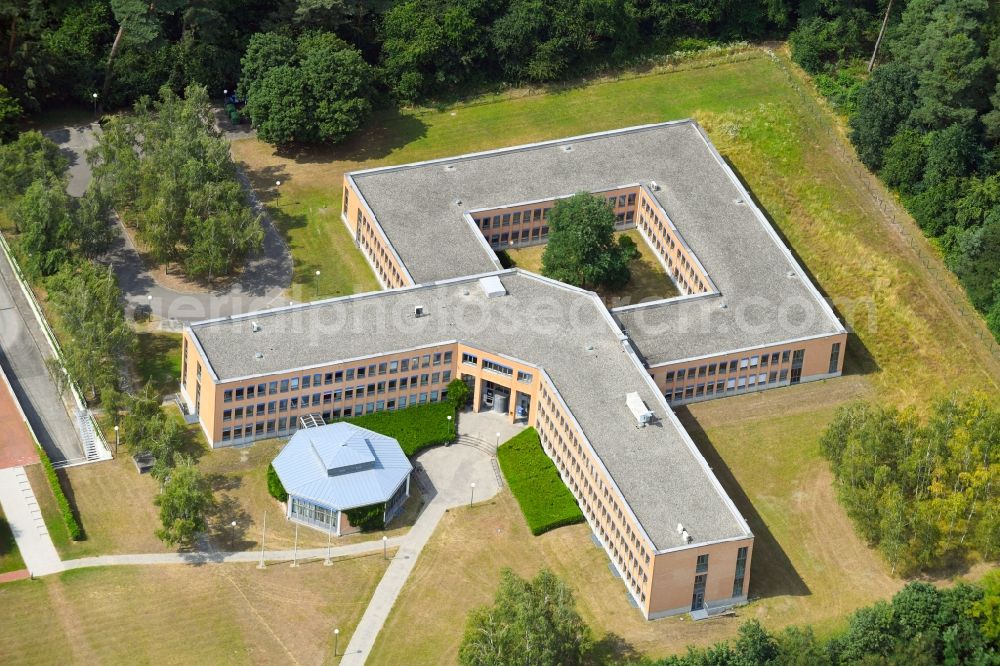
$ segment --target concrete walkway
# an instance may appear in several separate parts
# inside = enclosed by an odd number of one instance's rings
[[[340,663],[344,665],[359,665],[365,663],[388,616],[415,565],[419,555],[445,513],[449,508],[491,498],[500,490],[492,466],[492,457],[480,449],[458,445],[448,447],[435,447],[418,456],[417,481],[432,498],[407,534],[399,539],[399,548],[376,589],[344,652]],[[471,483],[475,483],[475,491],[473,495]]]
[[[0,503],[27,569],[34,575],[40,576],[63,571],[63,565],[48,533],[35,497],[22,466],[0,469]]]

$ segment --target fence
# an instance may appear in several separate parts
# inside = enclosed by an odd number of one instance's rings
[[[830,116],[803,87],[785,60],[767,49],[768,56],[780,67],[788,82],[802,100],[801,109],[807,111],[815,127],[825,132],[843,160],[852,170],[882,214],[882,220],[908,244],[920,262],[940,285],[956,285],[956,276],[943,265],[939,258],[928,252],[926,239],[921,235],[916,239],[910,228],[916,226],[901,211],[899,205],[878,179],[861,164],[852,147],[846,146],[844,137],[834,130],[835,124]],[[981,314],[971,306],[960,286],[941,289],[941,295],[952,304],[966,323],[969,330],[975,333],[994,359],[1000,359],[1000,346],[987,327]],[[960,289],[963,296],[960,300],[953,297],[952,293],[955,289]]]
[[[66,382],[78,410],[86,412],[89,423],[96,441],[103,447],[103,454],[98,450],[99,459],[106,459],[110,457],[110,450],[102,432],[94,417],[93,413],[89,410],[80,390],[69,374],[63,363],[61,348],[28,282],[5,237],[0,232],[0,247],[13,271],[22,292],[53,354],[66,378]],[[78,432],[82,442],[85,434]],[[67,462],[79,464],[81,461],[73,460]],[[69,415],[72,421],[77,422]]]

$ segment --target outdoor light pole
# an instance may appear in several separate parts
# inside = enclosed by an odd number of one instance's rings
[[[472,507],[474,500],[475,482],[471,482],[473,483],[470,483],[470,508]]]
[[[298,567],[297,558],[298,532],[298,524],[296,521],[295,528],[295,536],[293,550],[293,560],[290,566],[293,567]]]
[[[236,548],[237,534],[236,530],[237,526],[237,522],[235,520],[231,522],[232,531],[232,535],[231,546],[233,552],[235,552]]]
[[[318,299],[319,295],[320,287],[319,279],[321,274],[321,270],[317,270],[315,271],[316,281],[316,298]]]
[[[498,432],[496,434],[496,446],[498,449],[499,445],[499,440],[501,436],[501,434],[502,433]]]
[[[335,640],[335,644],[334,657],[338,656],[339,646],[339,635],[340,631],[339,628],[335,628],[334,631]]]
[[[449,440],[452,436],[451,424],[452,420],[452,415],[447,415],[448,426],[449,434]]]
[[[260,560],[257,567],[259,569],[263,569],[266,567],[264,557],[265,548],[264,541],[265,543],[266,525],[266,510],[263,517],[262,534],[261,545]]]
[[[384,535],[383,535],[382,539],[383,543],[383,556],[385,560],[388,560],[387,553],[387,545],[388,537]]]
[[[98,94],[99,93],[96,92],[92,93],[92,94],[94,109],[94,114],[96,117],[97,113],[97,108]]]
[[[118,456],[119,438],[119,426],[115,424],[114,428],[115,436],[115,455]]]

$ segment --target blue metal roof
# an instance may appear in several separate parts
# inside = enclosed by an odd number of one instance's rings
[[[413,468],[395,439],[348,423],[339,422],[314,428],[302,429],[295,433],[272,463],[276,472],[288,494],[334,509],[343,510],[383,502],[389,499]]]

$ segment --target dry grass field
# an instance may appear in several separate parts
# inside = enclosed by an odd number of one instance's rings
[[[335,663],[333,629],[339,627],[342,652],[387,564],[380,555],[337,560],[330,568],[317,561],[294,568],[275,564],[260,572],[252,565],[159,566],[82,569],[34,581],[26,580],[0,586],[0,603],[5,621],[0,622],[0,652],[5,663],[32,664],[80,663],[107,664],[326,664]]]

